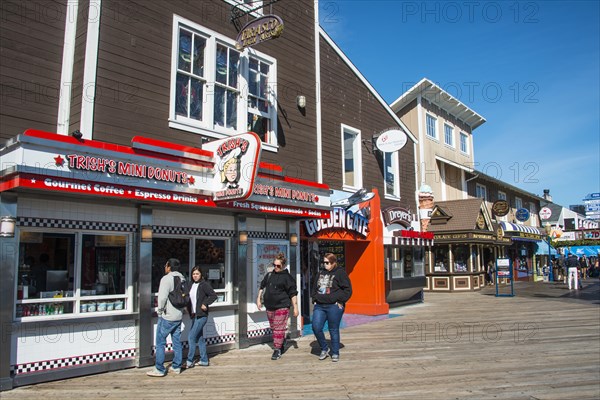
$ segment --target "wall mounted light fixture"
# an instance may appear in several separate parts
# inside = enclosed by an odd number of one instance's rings
[[[306,107],[306,97],[303,95],[298,95],[296,99],[297,105],[298,108],[303,109]]]
[[[298,245],[298,235],[296,233],[292,233],[291,235],[290,233],[290,243],[293,247],[294,246]]]
[[[246,231],[239,231],[239,244],[244,245],[246,245],[248,241],[248,232]]]
[[[5,216],[0,218],[0,237],[14,237],[15,234],[16,220],[15,218],[9,216]]]
[[[151,225],[145,225],[141,227],[141,241],[144,242],[151,242],[152,240],[153,234],[153,230]]]

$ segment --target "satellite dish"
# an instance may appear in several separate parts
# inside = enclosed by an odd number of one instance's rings
[[[404,147],[407,142],[407,135],[402,130],[396,129],[391,129],[381,133],[377,139],[375,145],[380,151],[389,153],[397,151]]]

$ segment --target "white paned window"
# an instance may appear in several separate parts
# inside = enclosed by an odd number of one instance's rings
[[[461,132],[460,135],[460,150],[462,153],[469,154],[468,137],[466,134]]]
[[[170,126],[215,138],[221,138],[249,131],[253,131],[259,135],[262,141],[273,149],[277,146],[276,123],[276,64],[274,59],[254,50],[237,51],[234,40],[175,15],[174,22],[172,60],[170,117]]]
[[[517,210],[524,207],[523,206],[522,199],[518,197],[515,197],[515,207]]]
[[[428,136],[432,138],[437,139],[437,119],[431,115],[430,114],[426,114],[426,128],[427,136]]]
[[[398,153],[396,152],[388,153],[390,152],[385,152],[383,157],[384,159],[385,191],[385,195],[391,197],[399,198],[400,196],[399,176]]]
[[[535,203],[531,202],[529,204],[529,208],[531,225],[533,226],[537,226],[538,224],[537,216],[538,214],[537,208]]]
[[[499,191],[498,192],[498,200],[507,200],[507,196],[505,192]]]
[[[19,261],[17,273],[17,282],[15,318],[25,321],[34,318],[59,319],[65,317],[93,317],[111,313],[124,313],[133,311],[133,290],[132,271],[135,255],[132,235],[124,233],[84,232],[27,229],[20,230]]]
[[[269,100],[269,80],[270,64],[254,57],[249,57],[248,104],[248,130],[258,134],[263,142],[275,141],[275,138],[269,138],[273,131],[272,127],[270,101]]]
[[[360,149],[361,141],[361,134],[359,130],[352,128],[348,126],[342,125],[342,135],[341,135],[343,154],[343,184],[345,188],[352,189],[358,189],[362,188],[362,162]]]
[[[481,198],[485,200],[487,200],[487,191],[485,186],[480,184],[476,184],[476,196],[477,198]]]
[[[453,132],[453,128],[447,124],[444,124],[444,140],[445,144],[449,146],[454,147]]]

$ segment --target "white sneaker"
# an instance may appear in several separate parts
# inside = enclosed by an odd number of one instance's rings
[[[177,368],[169,367],[169,373],[174,374],[180,374],[181,372],[181,368]]]
[[[156,368],[156,367],[146,373],[147,376],[156,377],[164,377],[166,374],[166,372],[162,372],[157,369]]]

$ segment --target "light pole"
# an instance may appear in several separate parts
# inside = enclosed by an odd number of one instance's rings
[[[551,227],[549,222],[546,222],[545,227],[545,231],[547,236],[548,248],[548,263],[549,273],[548,278],[549,282],[553,282],[553,267],[551,261],[551,235],[550,237],[551,231]]]

